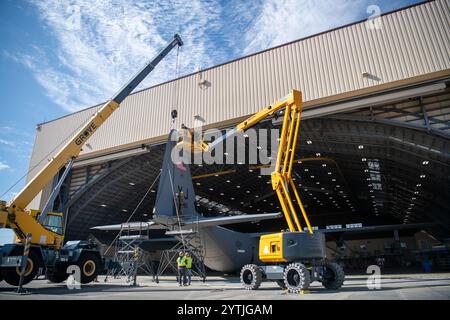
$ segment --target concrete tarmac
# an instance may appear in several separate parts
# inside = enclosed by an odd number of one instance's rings
[[[238,277],[224,277],[214,276],[208,277],[205,283],[194,278],[190,287],[179,287],[174,277],[167,276],[161,277],[158,284],[153,281],[151,276],[138,276],[137,280],[138,286],[132,286],[127,282],[125,277],[118,279],[108,278],[108,282],[104,282],[105,276],[99,276],[99,282],[84,285],[79,289],[68,289],[65,283],[59,284],[53,284],[44,279],[35,280],[25,286],[30,295],[20,295],[14,294],[14,288],[2,281],[0,285],[0,300],[19,299],[37,299],[54,300],[69,299],[108,300],[112,299],[127,300],[131,299],[166,300],[178,299],[223,300],[231,299],[236,300],[279,300],[369,300],[385,299],[390,300],[450,300],[450,273],[436,273],[432,274],[419,274],[383,275],[380,283],[381,289],[369,289],[367,285],[368,275],[348,275],[342,288],[337,291],[326,290],[317,282],[312,283],[309,291],[302,294],[290,294],[279,288],[276,283],[267,281],[263,283],[259,289],[254,291],[247,291],[241,288]]]

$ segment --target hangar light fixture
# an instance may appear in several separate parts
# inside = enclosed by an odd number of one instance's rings
[[[422,162],[422,165],[428,165],[429,163],[430,162],[426,160]]]
[[[107,207],[107,205],[106,204],[102,204],[99,206],[103,207]]]
[[[421,174],[420,177],[422,179],[426,177],[426,175],[425,174]]]
[[[135,184],[136,183],[130,182],[129,181],[129,185],[134,186]]]
[[[306,144],[312,144],[312,141],[310,140],[305,141],[308,143]]]
[[[364,146],[363,145],[359,145],[358,148],[359,150],[360,148],[360,150],[364,148]]]

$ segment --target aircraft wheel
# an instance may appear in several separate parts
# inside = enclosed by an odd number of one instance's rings
[[[343,269],[339,264],[335,263],[328,263],[322,267],[322,285],[327,289],[333,290],[337,290],[342,287],[345,277],[345,275]]]
[[[284,283],[289,292],[294,293],[299,293],[300,291],[308,289],[310,284],[310,275],[309,271],[306,266],[300,263],[291,263],[285,268],[284,273]]]
[[[243,287],[247,290],[255,290],[259,288],[262,282],[262,272],[260,268],[256,265],[252,264],[247,264],[242,267],[240,274],[240,281]]]

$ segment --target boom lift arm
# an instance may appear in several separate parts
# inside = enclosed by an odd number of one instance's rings
[[[32,238],[31,243],[58,248],[61,246],[64,238],[64,234],[59,234],[46,228],[36,220],[39,213],[35,210],[26,210],[26,207],[55,175],[63,166],[70,162],[79,155],[83,146],[86,142],[112,114],[120,105],[120,104],[142,81],[171,50],[176,46],[182,46],[183,42],[178,34],[175,34],[174,38],[146,65],[116,94],[98,110],[82,128],[78,130],[62,148],[57,153],[25,186],[13,199],[8,205],[4,201],[0,201],[0,228],[7,227],[13,229],[19,239],[23,242],[27,233],[32,233]],[[39,217],[39,221],[44,221],[43,217]]]
[[[300,124],[302,108],[302,95],[300,91],[293,90],[289,95],[274,104],[263,109],[247,119],[240,123],[233,129],[229,131],[221,137],[210,143],[206,143],[202,140],[195,141],[193,131],[188,129],[190,141],[186,144],[191,151],[196,152],[210,152],[219,144],[226,139],[243,132],[263,120],[275,114],[276,112],[283,111],[284,115],[280,137],[280,141],[275,168],[271,175],[272,187],[276,193],[282,208],[286,221],[291,232],[303,232],[299,219],[290,194],[292,192],[294,195],[308,230],[311,235],[313,232],[309,220],[294,183],[292,179],[292,169],[294,161],[294,157]],[[186,146],[185,141],[182,145]]]

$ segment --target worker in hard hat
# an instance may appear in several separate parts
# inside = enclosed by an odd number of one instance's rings
[[[187,285],[190,285],[191,284],[192,270],[192,258],[189,253],[190,252],[186,252],[185,256],[186,262],[186,272],[187,278],[188,280]]]
[[[186,258],[184,252],[180,251],[179,254],[179,255],[176,261],[177,263],[178,272],[178,276],[179,286],[186,285],[187,281],[186,280]]]

